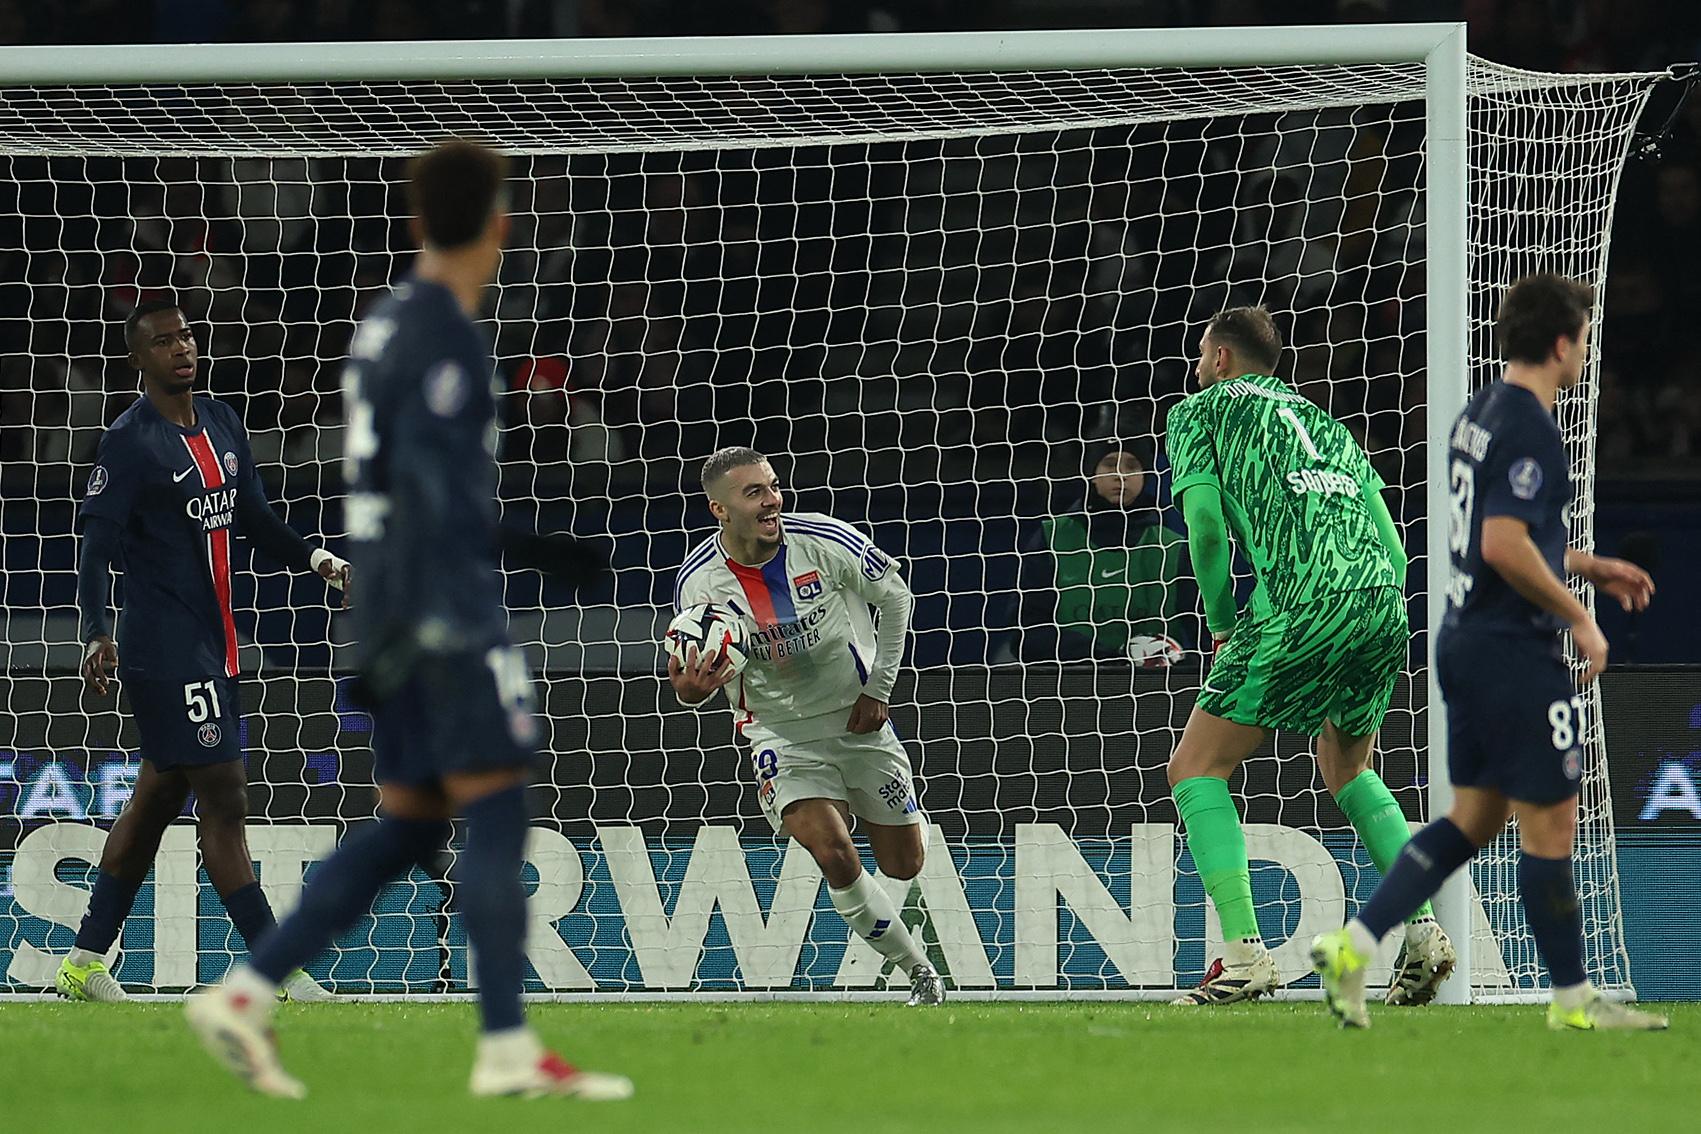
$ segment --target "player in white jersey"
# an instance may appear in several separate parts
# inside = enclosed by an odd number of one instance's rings
[[[738,733],[749,743],[761,806],[773,829],[787,833],[812,855],[826,879],[834,907],[858,935],[910,977],[910,1005],[942,1003],[943,983],[903,923],[894,901],[864,870],[850,835],[851,815],[861,819],[883,876],[905,882],[917,877],[925,857],[928,825],[916,799],[909,757],[888,720],[888,706],[908,632],[914,597],[891,560],[855,528],[820,513],[781,516],[780,483],[767,459],[750,448],[720,449],[705,462],[701,481],[721,530],[687,555],[675,588],[675,609],[708,602],[734,609],[748,623],[750,661],[738,677],[692,652],[683,664],[670,658],[669,675],[681,703],[697,707],[725,686]]]

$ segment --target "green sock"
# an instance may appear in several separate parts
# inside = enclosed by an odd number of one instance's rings
[[[1375,771],[1367,769],[1345,785],[1335,799],[1351,823],[1380,873],[1385,877],[1397,856],[1410,837],[1409,826],[1393,796]],[[1433,916],[1432,905],[1426,901],[1407,921]]]
[[[1201,880],[1218,913],[1225,940],[1230,942],[1260,936],[1251,893],[1249,863],[1241,821],[1224,779],[1206,776],[1189,778],[1175,785],[1172,792],[1186,830],[1186,839]]]

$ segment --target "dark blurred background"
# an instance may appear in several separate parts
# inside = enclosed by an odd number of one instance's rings
[[[1312,140],[1341,135],[1340,152],[1297,156],[1301,166],[1339,165],[1344,208],[1321,216],[1282,143],[1272,143],[1270,176],[1217,189],[1200,171],[1267,118],[1222,130],[1184,124],[883,148],[879,145],[524,159],[517,168],[517,236],[492,324],[504,388],[504,495],[542,520],[621,536],[633,567],[602,600],[629,606],[667,602],[672,565],[707,526],[691,495],[691,464],[716,444],[751,443],[788,455],[800,503],[865,521],[922,567],[919,662],[1008,660],[1015,555],[1043,516],[1082,494],[1082,456],[1122,437],[1151,475],[1143,500],[1172,528],[1177,522],[1163,486],[1162,411],[1185,391],[1197,322],[1224,301],[1262,300],[1291,311],[1292,379],[1349,424],[1394,490],[1413,550],[1422,541],[1422,288],[1409,251],[1421,247],[1421,114],[1407,104],[1319,122]],[[0,471],[10,535],[65,531],[101,429],[135,395],[117,327],[140,297],[177,295],[201,330],[210,390],[242,408],[282,506],[299,528],[336,532],[338,372],[355,319],[408,262],[394,161],[374,159],[41,158],[0,154]],[[1223,26],[1466,19],[1472,53],[1526,69],[1579,72],[1654,70],[1701,56],[1701,5],[1689,0],[1099,0],[660,2],[641,0],[0,0],[0,43],[186,43],[967,30],[993,28]],[[1631,159],[1618,192],[1605,299],[1598,446],[1598,548],[1644,561],[1665,583],[1658,622],[1608,625],[1618,661],[1701,661],[1701,604],[1683,593],[1683,565],[1701,558],[1701,346],[1686,333],[1701,314],[1701,96],[1678,112],[1658,156]],[[73,546],[69,539],[9,540],[6,606],[67,607]],[[980,184],[953,184],[951,171],[973,154]],[[1270,273],[1284,255],[1294,284],[1273,289]],[[937,210],[936,222],[916,223],[916,200]],[[1327,242],[1326,273],[1307,265]],[[1252,240],[1259,262],[1235,254]]]

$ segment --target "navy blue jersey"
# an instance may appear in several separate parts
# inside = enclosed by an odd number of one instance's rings
[[[124,602],[117,636],[122,673],[154,679],[233,677],[238,674],[238,643],[231,601],[232,531],[238,527],[284,566],[305,569],[311,549],[269,509],[241,421],[229,407],[206,397],[193,398],[195,425],[186,429],[164,418],[145,396],[128,408],[103,435],[79,514],[84,534],[78,594],[84,641],[107,631],[108,563],[120,558],[124,576]]]
[[[345,443],[345,477],[350,488],[346,520],[361,577],[354,609],[358,663],[377,697],[399,687],[423,655],[483,651],[508,641],[500,575],[496,503],[494,366],[488,343],[445,286],[409,278],[373,309],[355,333],[343,385],[348,421]]]
[[[1451,437],[1449,457],[1451,508],[1449,535],[1451,571],[1446,627],[1551,635],[1563,627],[1563,621],[1521,596],[1481,557],[1483,520],[1507,515],[1526,522],[1531,537],[1552,570],[1563,580],[1572,487],[1563,440],[1553,417],[1533,392],[1498,380],[1477,392],[1457,419]]]

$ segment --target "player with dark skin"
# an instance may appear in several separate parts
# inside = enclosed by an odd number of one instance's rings
[[[246,837],[247,773],[241,760],[161,771],[144,759],[132,795],[110,831],[102,853],[100,869],[126,881],[139,882],[151,867],[165,830],[182,812],[191,790],[196,795],[197,832],[202,861],[217,892],[230,893],[256,881]],[[199,359],[195,336],[180,310],[170,309],[149,314],[138,321],[128,344],[130,363],[142,371],[144,394],[165,420],[188,429],[196,424],[193,394]],[[100,697],[107,696],[120,663],[117,645],[110,636],[98,635],[87,642],[80,672],[86,689]],[[345,608],[350,598],[350,571],[328,560],[320,564],[318,574],[341,587]]]

